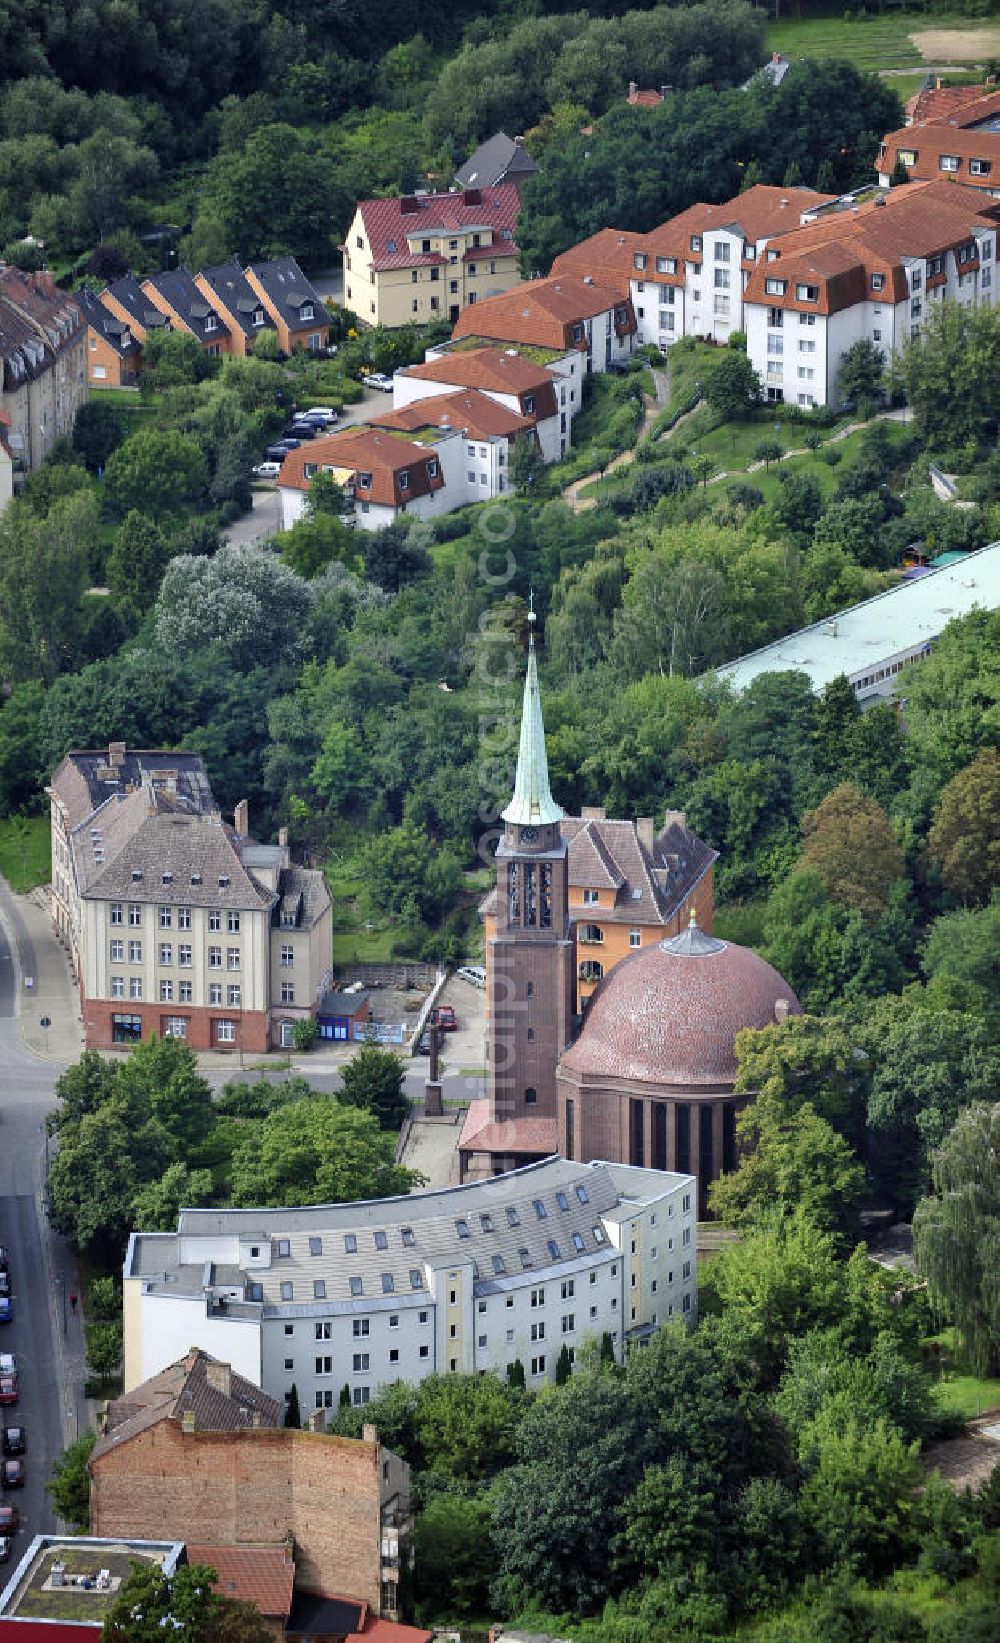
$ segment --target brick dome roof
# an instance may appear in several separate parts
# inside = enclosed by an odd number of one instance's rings
[[[800,1005],[783,977],[752,950],[705,935],[694,924],[684,934],[635,952],[613,968],[592,995],[579,1036],[561,1058],[560,1068],[587,1078],[711,1088],[733,1085],[736,1075],[735,1036],[743,1027],[761,1028],[774,1021],[777,1001],[786,1000],[789,1014],[801,1013]]]

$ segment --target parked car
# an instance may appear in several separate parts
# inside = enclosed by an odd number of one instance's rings
[[[458,1024],[454,1008],[449,1005],[439,1005],[434,1012],[435,1023],[441,1031],[457,1031]]]
[[[16,1457],[24,1454],[26,1446],[24,1427],[17,1425],[5,1427],[2,1437],[2,1451],[4,1456]]]
[[[361,378],[363,385],[371,389],[389,393],[393,392],[393,379],[391,375],[377,372],[365,375]]]
[[[13,1304],[9,1295],[0,1295],[0,1324],[9,1324],[13,1322]]]
[[[2,1475],[3,1485],[6,1489],[10,1489],[24,1487],[25,1481],[25,1465],[23,1460],[11,1458],[3,1461],[2,1465],[3,1471]]]
[[[19,1515],[17,1507],[5,1504],[0,1506],[0,1538],[9,1538],[17,1533],[19,1525]]]
[[[0,1354],[0,1405],[13,1405],[18,1402],[19,1394],[19,1383],[16,1360],[13,1354]]]
[[[462,966],[457,969],[457,975],[471,984],[481,989],[485,988],[486,980],[486,973],[484,968],[480,966]]]
[[[324,412],[315,412],[310,411],[295,414],[292,425],[310,430],[310,434],[314,436],[324,433],[327,429],[334,425],[337,419],[335,414],[329,415]]]
[[[267,447],[264,454],[266,462],[277,464],[279,468],[288,454],[288,448],[285,443],[275,443]]]
[[[10,1558],[13,1547],[13,1542],[9,1535],[4,1534],[0,1534],[0,1564],[7,1562]]]
[[[338,421],[339,412],[334,408],[327,406],[315,406],[309,408],[303,414],[311,418],[321,419],[328,424]]]
[[[255,465],[251,470],[253,477],[264,479],[274,479],[280,474],[281,464],[278,460],[266,460]]]
[[[421,1033],[416,1043],[413,1047],[413,1051],[414,1055],[430,1055],[431,1051],[431,1037],[430,1033]]]
[[[0,1296],[11,1294],[11,1281],[9,1271],[3,1270],[0,1273]]]
[[[5,1246],[0,1246],[0,1272],[9,1273],[10,1268],[9,1253]]]
[[[290,451],[300,447],[302,441],[296,437],[287,435],[283,435],[281,440],[277,442],[278,446],[284,450],[286,454]]]

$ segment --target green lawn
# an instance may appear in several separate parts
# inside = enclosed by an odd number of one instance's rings
[[[51,871],[50,848],[50,820],[47,814],[41,816],[13,817],[0,821],[0,872],[16,893],[23,893],[49,881]]]
[[[948,1329],[924,1344],[941,1346],[942,1372],[933,1389],[935,1399],[942,1409],[973,1419],[986,1412],[1000,1408],[1000,1378],[981,1379],[970,1373],[961,1351],[961,1347],[954,1329]]]
[[[983,33],[984,29],[995,30],[1000,46],[1000,28],[986,20],[954,13],[916,9],[912,10],[890,10],[881,15],[845,15],[842,11],[828,17],[784,19],[769,26],[767,32],[768,46],[790,57],[845,58],[863,70],[879,72],[889,69],[916,68],[931,60],[920,53],[909,37],[913,33],[942,30]],[[974,60],[964,54],[959,60]],[[949,53],[949,60],[956,58],[957,53]]]

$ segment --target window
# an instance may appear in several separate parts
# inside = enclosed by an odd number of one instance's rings
[[[500,1276],[505,1274],[505,1263],[503,1257],[498,1254],[494,1254],[491,1258],[492,1268],[495,1275]]]
[[[240,949],[236,947],[229,947],[227,950],[227,969],[231,971],[240,969]]]
[[[579,1254],[585,1252],[585,1242],[583,1237],[579,1232],[575,1232],[571,1235],[574,1248]]]
[[[234,1022],[226,1020],[221,1020],[216,1023],[217,1029],[217,1042],[231,1043],[235,1042],[236,1034]]]
[[[294,983],[288,982],[282,982],[280,986],[280,1002],[287,1005],[294,1004],[295,1000],[295,990]]]
[[[173,982],[168,980],[161,980],[159,987],[159,994],[160,1002],[173,1002]]]
[[[130,963],[142,963],[142,942],[137,940],[131,940],[128,945],[128,957]]]
[[[237,911],[229,911],[227,918],[227,926],[229,933],[238,933],[240,929],[240,913]]]
[[[818,287],[814,285],[806,283],[798,283],[796,286],[796,299],[800,301],[805,301],[814,302],[818,300]]]
[[[553,1239],[548,1239],[547,1244],[548,1251],[552,1260],[557,1260],[561,1259],[561,1253],[559,1244]]]
[[[531,1324],[531,1338],[532,1342],[541,1341],[545,1339],[545,1327],[544,1320]]]
[[[897,156],[901,164],[905,166],[912,166],[916,163],[917,157],[917,151],[910,149],[899,149]]]
[[[602,927],[594,924],[584,924],[580,930],[578,940],[585,944],[604,944],[604,933]]]
[[[172,925],[172,910],[166,906],[159,909],[159,927],[162,929],[170,929]]]
[[[770,329],[783,329],[783,310],[779,308],[769,307],[768,314],[767,324]]]
[[[209,930],[213,932],[217,932],[221,930],[221,913],[217,910],[213,910],[209,912],[208,923]]]
[[[392,1273],[388,1272],[381,1272],[381,1285],[383,1294],[389,1294],[394,1292],[394,1278]]]
[[[799,352],[810,353],[816,352],[816,343],[814,339],[800,339],[798,345]]]
[[[124,942],[121,940],[112,940],[110,943],[110,958],[112,962],[124,962]]]
[[[181,967],[191,967],[193,960],[193,952],[191,944],[179,944],[178,949],[178,962]],[[161,962],[170,962],[165,961],[161,958]]]
[[[353,1389],[352,1399],[354,1406],[362,1406],[370,1403],[371,1392],[371,1388],[367,1386],[358,1386]]]
[[[533,1206],[538,1220],[543,1220],[547,1218],[547,1211],[543,1201],[536,1198],[533,1202]]]
[[[787,287],[787,281],[774,277],[767,277],[765,281],[765,293],[771,295],[784,295]]]
[[[717,268],[714,273],[714,288],[717,290],[728,290],[730,287],[730,273],[728,269],[724,268]]]
[[[915,298],[911,300],[910,309],[911,317],[916,318],[920,316],[922,312],[922,302],[920,298]]]
[[[573,1298],[575,1294],[575,1280],[569,1279],[562,1281],[560,1291],[561,1299],[565,1300]]]
[[[943,272],[944,262],[943,254],[939,254],[927,259],[927,272],[928,278],[934,277],[939,275]]]
[[[531,1359],[531,1374],[535,1376],[544,1375],[546,1360],[544,1355],[540,1355]]]
[[[876,272],[872,274],[871,283],[873,291],[881,291],[884,289],[885,281],[884,273]]]
[[[648,258],[646,254],[636,252],[633,257],[633,264],[636,271],[644,271],[647,266]]]
[[[123,921],[123,909],[121,903],[112,903],[110,911],[110,921],[112,925],[121,925]]]
[[[123,976],[111,976],[111,998],[123,998],[125,992]]]
[[[990,175],[992,167],[991,162],[986,160],[975,158],[971,158],[969,164],[970,175],[985,177]]]
[[[408,490],[410,485],[410,476],[408,470],[400,470],[398,477],[399,491],[404,492]]]
[[[778,357],[783,355],[783,337],[776,334],[768,334],[767,341],[767,352],[769,356]]]
[[[629,934],[629,948],[639,948],[641,945],[641,930],[637,929],[630,929]]]
[[[690,238],[690,248],[692,252],[701,252],[702,248],[702,235],[692,235]]]
[[[882,334],[881,330],[878,328],[874,328],[872,333],[873,337],[873,340],[877,342],[881,340]]]
[[[813,368],[803,366],[799,366],[797,373],[799,380],[813,380],[815,376],[815,372]]]
[[[218,983],[209,983],[209,1005],[221,1005],[222,1001],[222,986]]]
[[[569,1205],[567,1197],[564,1191],[557,1191],[556,1196],[556,1201],[559,1208],[565,1212],[569,1210]]]
[[[173,949],[171,943],[161,943],[159,947],[159,963],[162,965],[171,965],[173,961]]]
[[[374,1246],[376,1250],[386,1250],[388,1246],[387,1234],[384,1230],[380,1229],[375,1231],[374,1236]]]
[[[563,1334],[569,1333],[575,1331],[575,1314],[571,1313],[562,1316],[561,1323],[561,1330]]]
[[[370,1364],[370,1353],[359,1353],[353,1354],[353,1373],[359,1373],[368,1372]]]
[[[227,990],[227,1002],[230,1007],[237,1008],[241,1008],[241,989],[239,985],[230,985]]]
[[[459,1239],[469,1239],[470,1233],[467,1221],[464,1219],[458,1219],[455,1223],[456,1231],[458,1235]]]
[[[800,327],[805,326],[815,326],[816,322],[816,316],[811,314],[799,314],[798,319],[798,323]]]
[[[294,963],[294,947],[288,943],[280,947],[279,954],[279,962],[282,967],[291,967]]]
[[[128,911],[128,922],[131,927],[139,927],[142,923],[142,909],[141,905],[135,904],[130,904]]]
[[[221,947],[215,946],[209,946],[208,951],[208,964],[210,968],[222,968],[222,951]]]
[[[592,1229],[592,1234],[596,1243],[603,1244],[605,1237],[603,1227],[596,1223]]]
[[[939,159],[939,168],[942,172],[949,173],[955,173],[959,170],[960,160],[958,155],[942,154]]]
[[[370,1320],[366,1318],[353,1319],[352,1333],[355,1338],[361,1338],[369,1336],[370,1332]]]
[[[423,1275],[421,1269],[410,1269],[409,1273],[411,1288],[415,1290],[420,1290],[423,1286]],[[426,1321],[426,1314],[421,1314],[421,1321]]]
[[[332,1356],[327,1355],[315,1356],[315,1371],[316,1375],[328,1375],[333,1373],[333,1361]]]

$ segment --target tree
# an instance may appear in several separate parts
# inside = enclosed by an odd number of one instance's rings
[[[1000,881],[1000,752],[984,747],[964,770],[958,772],[945,786],[935,809],[928,841],[928,853],[938,866],[944,886],[968,905],[985,901]]]
[[[1000,1265],[1000,1103],[992,1100],[968,1107],[962,1112],[933,1160],[933,1191],[917,1205],[913,1223],[916,1269],[927,1278],[933,1300],[958,1325],[975,1374],[982,1376],[996,1375],[1000,1362],[1000,1292],[996,1283]]]
[[[152,1174],[166,1167],[167,1153],[165,1138],[157,1126],[137,1122],[137,1116],[122,1099],[112,1098],[97,1111],[60,1127],[57,1149],[51,1161],[49,1173],[50,1218],[55,1229],[71,1238],[77,1250],[92,1252],[111,1263],[120,1256],[133,1225],[132,1207],[139,1179],[135,1158],[141,1152],[144,1167]]]
[[[207,465],[199,445],[191,436],[172,430],[149,428],[132,435],[109,456],[104,475],[104,493],[108,503],[122,518],[132,509],[156,519],[176,514],[203,497],[208,483]]]
[[[211,1087],[199,1072],[195,1053],[184,1040],[169,1035],[162,1038],[152,1037],[136,1045],[116,1070],[116,1090],[137,1110],[144,1110],[162,1126],[176,1155],[187,1160],[206,1140],[214,1122]]]
[[[757,463],[763,463],[767,472],[771,462],[779,462],[784,454],[785,447],[780,439],[774,437],[762,439],[753,450],[753,460]]]
[[[123,1584],[107,1610],[101,1634],[102,1643],[161,1643],[165,1633],[180,1632],[191,1643],[269,1643],[271,1633],[253,1605],[226,1597],[213,1589],[218,1574],[207,1566],[184,1564],[168,1577],[157,1567],[140,1563]]]
[[[826,776],[838,776],[850,768],[853,739],[861,713],[857,697],[846,676],[840,674],[825,687],[816,704],[814,715],[814,754],[817,771]]]
[[[520,1358],[516,1358],[507,1365],[507,1378],[510,1386],[523,1391],[526,1386],[526,1377],[523,1363]]]
[[[624,592],[622,606],[614,615],[614,636],[610,649],[613,662],[625,669],[624,678],[633,680],[651,672],[671,677],[677,674],[695,675],[723,654],[725,622],[726,580],[721,570],[695,558],[676,559],[653,550],[638,558]]]
[[[57,1514],[76,1533],[87,1533],[90,1525],[90,1483],[88,1461],[95,1444],[97,1433],[89,1429],[81,1435],[63,1452],[45,1486]]]
[[[745,352],[726,350],[708,373],[703,392],[705,400],[724,420],[743,419],[761,402],[763,395],[761,380]]]
[[[96,130],[80,144],[76,154],[77,176],[69,191],[69,207],[74,219],[79,243],[102,242],[125,223],[128,196],[147,187],[156,180],[158,169],[156,157],[151,150],[105,130]]]
[[[756,1094],[765,1101],[776,1103],[786,1115],[796,1113],[807,1103],[836,1130],[857,1146],[863,1136],[870,1069],[869,1061],[858,1045],[858,1035],[839,1017],[824,1017],[802,1014],[759,1030],[746,1028],[736,1035],[737,1074],[736,1090]]]
[[[217,248],[246,262],[292,254],[311,264],[325,265],[331,250],[330,224],[348,223],[354,199],[348,174],[337,166],[312,133],[282,124],[267,124],[250,133],[239,147],[220,152],[209,166],[205,176],[192,236],[196,253],[202,245],[214,252]],[[201,259],[196,254],[190,261],[196,267]]]
[[[386,912],[403,914],[409,904],[415,907],[420,917],[430,920],[438,916],[450,900],[460,880],[461,862],[450,852],[435,850],[425,831],[411,822],[405,821],[400,827],[391,829],[370,841],[361,854],[360,872],[375,905]]]
[[[399,1130],[409,1108],[404,1090],[405,1068],[401,1059],[394,1051],[372,1042],[363,1045],[343,1068],[338,1098],[344,1104],[372,1112],[383,1130]]]
[[[394,1164],[394,1138],[380,1131],[377,1119],[370,1113],[345,1106],[331,1096],[315,1095],[307,1100],[295,1101],[276,1109],[245,1139],[237,1144],[232,1165],[232,1198],[235,1205],[267,1207],[385,1197],[408,1191],[423,1180],[418,1173]]]
[[[978,910],[964,909],[939,917],[930,925],[922,956],[923,969],[931,984],[958,986],[971,989],[983,1014],[995,1008],[1000,995],[1000,891],[996,891],[987,906]]]
[[[201,382],[217,370],[217,361],[207,354],[197,337],[190,333],[161,328],[150,331],[143,345],[141,382],[144,390],[154,393]]]
[[[37,678],[47,683],[75,664],[82,630],[81,599],[89,583],[89,559],[99,531],[96,499],[88,492],[78,492],[54,502],[43,519],[35,517],[27,503],[9,503],[0,522],[0,667],[5,678],[15,682]]]
[[[213,644],[238,668],[271,667],[284,660],[296,659],[306,646],[306,623],[315,597],[310,585],[262,548],[225,546],[210,558],[183,556],[172,559],[165,573],[155,607],[156,642],[167,652],[185,656]]]
[[[124,441],[127,433],[127,425],[119,410],[113,405],[97,401],[87,401],[77,412],[72,435],[73,447],[82,457],[89,471],[95,473],[101,470],[114,450]]]
[[[182,1208],[196,1208],[211,1201],[215,1189],[211,1171],[206,1169],[191,1170],[184,1162],[176,1161],[168,1166],[161,1177],[137,1188],[133,1194],[132,1209],[135,1226],[145,1231],[172,1231],[176,1229]]]
[[[514,441],[509,463],[509,477],[511,485],[518,495],[530,496],[537,490],[545,471],[545,462],[535,435],[523,434]]]
[[[130,510],[116,533],[107,561],[107,579],[113,592],[127,601],[139,612],[144,612],[155,599],[163,573],[170,556],[166,538],[154,521],[136,510]]]
[[[302,1427],[302,1422],[300,1406],[296,1383],[292,1382],[285,1408],[283,1426],[288,1429],[298,1429]]]
[[[723,1175],[709,1188],[712,1212],[727,1224],[738,1227],[752,1226],[778,1209],[790,1215],[799,1210],[818,1227],[832,1234],[842,1248],[851,1246],[860,1231],[859,1209],[865,1186],[864,1172],[847,1142],[805,1101],[793,1115],[772,1099],[760,1098],[739,1117],[738,1134],[746,1151],[733,1173]]]
[[[942,785],[971,762],[981,747],[997,745],[1000,740],[1000,611],[975,610],[945,626],[931,655],[907,678],[907,743],[914,768],[914,786],[919,798],[932,803]]]
[[[830,898],[844,906],[858,910],[870,923],[887,908],[890,892],[905,870],[903,856],[886,814],[875,800],[866,798],[852,783],[844,782],[830,792],[817,807],[802,819],[803,844],[802,865],[816,870]]]
[[[909,171],[897,153],[890,175],[889,182],[890,188],[907,185],[910,180]]]
[[[555,1382],[557,1386],[564,1386],[572,1378],[572,1362],[568,1345],[564,1342],[561,1347],[556,1364]]]
[[[877,1574],[889,1570],[912,1545],[915,1511],[923,1480],[918,1441],[908,1445],[891,1423],[880,1417],[871,1427],[863,1427],[853,1415],[831,1400],[804,1430],[799,1439],[799,1455],[807,1474],[799,1495],[799,1511],[807,1531],[815,1536],[822,1562],[829,1567],[845,1561]]]
[[[882,386],[886,362],[885,352],[869,339],[861,339],[849,347],[842,356],[837,378],[837,389],[841,399],[858,404],[876,399]]]
[[[86,1356],[89,1370],[101,1382],[106,1383],[116,1375],[121,1365],[122,1351],[122,1326],[116,1322],[91,1322],[86,1325]]]
[[[490,1374],[461,1376],[432,1376],[421,1383],[414,1421],[414,1436],[424,1470],[464,1486],[483,1481],[502,1471],[514,1459],[516,1434],[526,1406],[519,1391]]]
[[[531,1600],[548,1609],[586,1614],[601,1608],[609,1592],[616,1536],[624,1526],[624,1503],[642,1473],[644,1453],[639,1416],[624,1385],[604,1376],[580,1375],[528,1410],[517,1434],[518,1463],[501,1474],[492,1488],[492,1537],[500,1567],[495,1589],[514,1604]]]
[[[919,337],[905,342],[898,356],[898,368],[921,436],[930,446],[946,447],[982,441],[997,422],[995,398],[992,387],[1000,360],[1000,314],[989,305],[973,309],[955,301],[932,305]]]
[[[415,1591],[418,1601],[437,1617],[473,1618],[488,1612],[490,1583],[496,1571],[490,1535],[490,1505],[488,1497],[468,1498],[451,1494],[438,1494],[431,1498],[416,1519],[414,1538]]]

